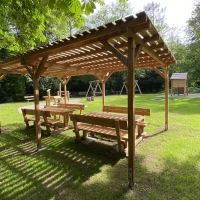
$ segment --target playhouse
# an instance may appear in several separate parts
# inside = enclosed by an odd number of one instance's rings
[[[185,73],[173,73],[170,79],[171,81],[171,97],[172,95],[173,94],[177,94],[177,95],[182,94],[185,95],[183,96],[188,95],[188,74],[187,72]]]

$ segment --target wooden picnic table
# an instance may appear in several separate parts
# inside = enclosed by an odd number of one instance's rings
[[[69,115],[71,112],[72,114],[74,110],[70,109],[60,108],[46,107],[40,110],[49,111],[54,117],[55,119],[58,114],[59,118],[61,117],[59,116],[63,116],[63,124],[64,128],[68,128],[69,124]]]
[[[127,144],[128,142],[128,114],[109,113],[105,112],[90,112],[88,113],[83,115],[75,114],[70,114],[70,117],[73,122],[74,126],[74,131],[76,135],[76,140],[78,143],[81,139],[83,140],[87,138],[89,133],[92,135],[96,134],[98,135],[102,135],[106,137],[111,137],[117,139],[120,154],[121,153],[125,150],[124,149],[128,148]],[[136,139],[135,144],[136,145],[142,140],[145,135],[144,131],[139,131],[138,127],[138,123],[142,123],[144,119],[144,116],[139,115],[135,115],[135,135]],[[79,132],[82,130],[83,131],[83,135],[81,137]]]
[[[49,102],[50,103],[49,101],[52,100],[54,101],[54,104],[61,103],[59,102],[63,99],[62,98],[61,96],[43,96],[44,99],[45,97],[46,103],[47,106]]]
[[[121,120],[125,121],[124,120],[128,122],[128,114],[120,114],[116,113],[100,112],[90,112],[84,115],[89,116],[91,116],[105,118],[110,119]],[[143,122],[144,118],[144,116],[139,115],[135,115],[135,120],[136,124],[140,122]],[[135,128],[136,130],[135,129],[136,133],[134,134],[138,134],[138,137],[140,137],[143,132],[144,131],[140,132],[136,129],[138,129],[137,125]]]

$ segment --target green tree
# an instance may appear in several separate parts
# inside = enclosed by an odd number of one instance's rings
[[[78,32],[82,32],[89,29],[96,28],[100,26],[102,26],[106,24],[122,18],[128,15],[134,14],[133,13],[133,9],[131,5],[128,1],[124,1],[116,0],[116,2],[111,2],[111,3],[101,7],[101,8],[94,13],[87,17],[86,18],[86,23],[84,23],[82,27],[78,30]]]
[[[196,0],[194,6],[191,17],[188,21],[188,25],[187,30],[188,37],[187,50],[185,58],[185,71],[186,69],[189,73],[189,79],[191,84],[193,85],[198,84],[196,85],[200,86],[200,59],[199,55],[200,51],[200,0]]]
[[[74,25],[79,26],[83,23],[84,19],[83,14],[88,14],[94,11],[96,2],[102,5],[102,0],[45,0],[34,0],[30,1],[24,0],[1,0],[0,9],[0,25],[0,48],[5,48],[14,51],[24,51],[46,42],[48,37],[51,36],[49,41],[53,41],[57,39],[60,39],[64,36],[66,36],[65,32],[68,23],[68,19],[74,19]]]
[[[166,22],[166,18],[165,14],[166,10],[166,7],[161,7],[159,3],[156,3],[152,1],[152,2],[144,6],[144,11],[146,12],[154,26],[155,26],[160,35],[164,38],[166,34],[169,30],[169,27],[167,23]]]

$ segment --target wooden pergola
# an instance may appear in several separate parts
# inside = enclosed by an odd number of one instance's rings
[[[66,85],[70,77],[88,74],[95,75],[102,84],[102,104],[105,105],[105,83],[114,71],[119,71],[128,70],[128,134],[129,138],[128,147],[128,174],[129,186],[132,187],[134,183],[135,173],[135,115],[134,111],[135,105],[135,93],[134,89],[135,83],[135,69],[150,68],[154,70],[165,79],[165,130],[168,130],[168,92],[169,86],[168,67],[177,63],[173,56],[144,11],[133,16],[130,16],[105,25],[73,36],[26,52],[14,57],[4,60],[0,64],[0,80],[4,78],[7,74],[29,74],[33,77],[36,115],[36,125],[37,147],[41,149],[41,135],[39,111],[39,99],[38,80],[40,76],[51,76],[58,77],[64,85],[64,89],[66,94]],[[162,67],[162,71],[161,69],[156,67]]]

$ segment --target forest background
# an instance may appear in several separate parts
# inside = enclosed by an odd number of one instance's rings
[[[118,0],[107,5],[101,0],[82,1],[76,0],[67,0],[63,1],[53,0],[34,0],[30,1],[24,0],[3,0],[0,6],[0,25],[0,60],[2,60],[37,47],[45,45],[54,41],[59,40],[90,29],[95,28],[125,17],[129,15],[135,15],[134,10],[129,1],[123,0]],[[173,54],[177,61],[176,65],[170,67],[169,76],[173,73],[188,72],[189,76],[189,86],[196,87],[200,87],[200,58],[199,54],[200,50],[200,0],[194,0],[193,10],[190,18],[188,19],[186,27],[169,26],[166,22],[166,7],[163,7],[154,1],[146,4],[143,9],[147,14],[169,48]],[[33,85],[32,78],[28,75],[7,75],[4,79],[0,81],[0,103],[23,101],[26,94],[33,94]],[[148,68],[136,70],[136,78],[143,93],[150,93],[163,91],[164,85],[164,79],[153,70]],[[89,86],[89,81],[97,80],[96,76],[86,75],[85,76],[71,77],[67,85],[67,90],[76,97],[79,92],[87,91]],[[39,92],[41,100],[45,96],[48,89],[51,89],[51,95],[56,95],[59,87],[60,82],[58,78],[54,77],[39,77]],[[106,94],[111,94],[115,91],[120,91],[123,85],[123,82],[127,81],[127,71],[115,72],[106,83]],[[100,5],[99,9],[95,11],[96,5]],[[172,13],[175,17],[177,13]]]

